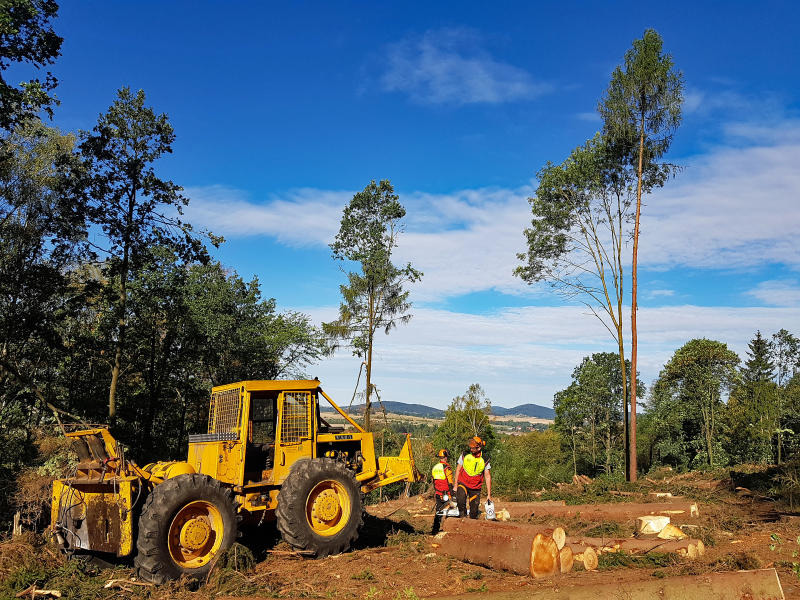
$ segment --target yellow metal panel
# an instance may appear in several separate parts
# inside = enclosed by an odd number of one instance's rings
[[[319,388],[320,384],[319,380],[249,380],[213,387],[213,392],[242,387],[247,391],[290,391],[294,390],[303,391],[312,391]]]
[[[361,446],[361,450],[364,457],[364,464],[363,471],[373,471],[377,469],[377,464],[375,452],[374,437],[372,432],[366,432],[361,435],[362,441]]]
[[[129,556],[133,551],[134,543],[133,536],[132,501],[133,497],[132,492],[132,480],[125,480],[120,483],[118,488],[119,492],[118,504],[120,507],[121,516],[120,537],[120,546],[117,552],[117,556]],[[140,481],[139,485],[143,485]]]

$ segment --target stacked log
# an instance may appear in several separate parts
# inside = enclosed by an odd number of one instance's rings
[[[537,578],[546,577],[571,570],[573,563],[572,547],[566,549],[566,535],[562,527],[549,528],[530,525],[476,520],[446,519],[442,526],[442,530],[437,536],[438,547],[437,552],[457,559],[491,568],[509,571],[520,574],[530,575]]]
[[[578,517],[589,520],[632,521],[640,516],[649,515],[663,515],[667,516],[678,515],[686,517],[696,517],[699,513],[697,503],[683,501],[664,503],[620,503],[567,505],[563,503],[549,502],[508,502],[501,507],[508,511],[512,519],[528,519],[534,516],[571,517]]]

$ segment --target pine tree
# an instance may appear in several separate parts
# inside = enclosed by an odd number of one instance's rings
[[[755,382],[766,382],[772,380],[775,369],[775,366],[771,359],[771,352],[770,345],[767,339],[763,338],[759,330],[756,335],[748,344],[748,358],[742,370],[742,377],[746,383]]]

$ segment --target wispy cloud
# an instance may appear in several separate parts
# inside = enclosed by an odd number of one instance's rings
[[[420,402],[442,407],[454,396],[462,393],[470,383],[479,382],[494,402],[505,407],[532,401],[549,406],[554,392],[567,386],[572,371],[582,358],[595,352],[615,352],[615,344],[600,323],[579,306],[531,307],[503,310],[487,315],[477,315],[416,307],[409,323],[376,340],[376,354],[373,378],[384,400]],[[701,307],[685,305],[665,308],[641,308],[639,312],[639,366],[644,382],[649,385],[675,350],[691,339],[704,337],[721,341],[743,357],[748,343],[758,328],[766,335],[800,321],[800,308],[757,308]],[[347,402],[350,398],[358,371],[358,360],[344,351],[314,367],[311,374],[320,376],[327,390]],[[336,316],[336,308],[300,308],[321,322]]]
[[[580,120],[592,123],[601,123],[602,119],[597,112],[592,112],[586,111],[588,112],[581,112],[576,114],[576,118]]]
[[[747,293],[767,305],[791,307],[800,307],[800,282],[795,279],[784,279],[782,280],[775,280],[763,281],[754,288]]]
[[[332,190],[304,189],[293,190],[279,197],[273,196],[255,202],[241,190],[225,186],[188,187],[184,192],[191,201],[186,213],[189,221],[203,226],[215,233],[230,237],[261,235],[271,236],[288,245],[298,247],[313,245],[323,245],[332,241],[338,229],[342,209],[352,196],[353,192]]]
[[[429,31],[419,37],[408,38],[387,47],[385,59],[385,69],[379,81],[386,92],[398,92],[406,94],[415,102],[423,104],[465,104],[484,103],[493,104],[531,99],[551,91],[552,85],[537,81],[526,70],[496,60],[480,46],[480,40],[475,32],[465,29],[440,29]]]
[[[654,289],[649,292],[648,296],[652,298],[665,297],[671,297],[675,295],[675,291],[670,289]]]
[[[781,135],[764,133],[758,145],[719,147],[704,155],[685,160],[686,170],[649,198],[643,211],[640,264],[646,267],[665,269],[680,267],[722,269],[752,268],[777,262],[800,270],[800,213],[797,202],[800,189],[800,127],[788,122],[778,125]],[[532,290],[511,274],[517,262],[515,255],[524,248],[523,229],[530,224],[531,214],[527,199],[536,188],[532,185],[516,189],[488,188],[455,191],[449,194],[434,194],[399,191],[407,212],[407,229],[397,250],[398,260],[409,260],[426,274],[414,293],[418,300],[436,300],[489,289],[516,294],[529,294]],[[269,235],[290,246],[326,245],[334,238],[343,209],[354,191],[300,189],[278,196],[250,199],[238,191],[222,187],[187,189],[192,201],[188,210],[189,220],[228,237],[251,235]],[[652,295],[664,297],[669,292],[658,289]]]
[[[796,122],[784,121],[771,126],[742,124],[729,126],[741,136],[754,135],[747,145],[736,139],[731,145],[716,148],[706,154],[682,161],[686,169],[649,198],[643,212],[641,247],[641,262],[652,267],[669,268],[680,265],[705,268],[732,269],[779,263],[800,269],[800,212],[798,205],[800,188],[800,127]],[[754,127],[761,133],[755,136]]]

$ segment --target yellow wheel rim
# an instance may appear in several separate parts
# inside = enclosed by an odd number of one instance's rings
[[[171,557],[180,567],[189,569],[203,567],[216,555],[222,543],[224,530],[222,514],[214,505],[206,501],[199,500],[190,503],[181,508],[170,524],[168,535],[168,546]]]
[[[325,480],[316,485],[309,494],[306,504],[306,514],[308,522],[314,532],[319,535],[327,537],[335,535],[343,529],[349,521],[352,509],[349,495],[344,485],[334,480]]]

